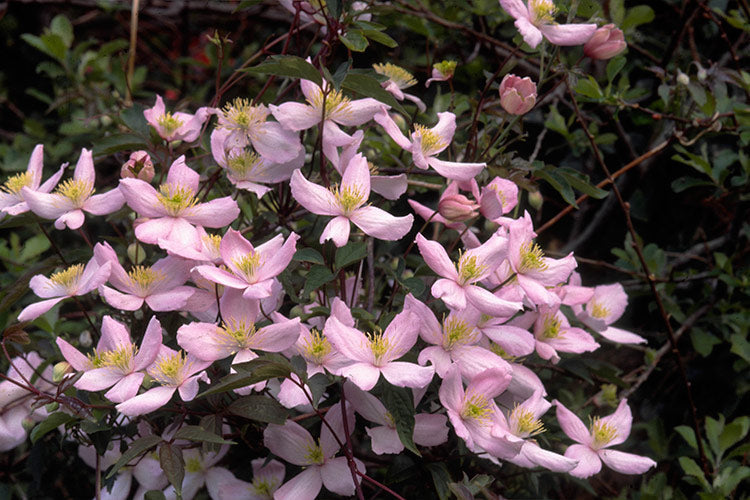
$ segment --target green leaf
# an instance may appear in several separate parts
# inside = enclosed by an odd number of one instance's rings
[[[562,197],[566,202],[578,209],[578,207],[575,201],[575,195],[570,185],[562,176],[545,166],[544,168],[534,170],[534,175],[535,175],[541,178],[551,185]]]
[[[199,426],[193,425],[182,426],[175,434],[174,439],[183,439],[200,442],[206,442],[218,444],[236,444],[232,441],[224,440],[222,437]]]
[[[399,438],[406,448],[419,456],[421,456],[413,441],[413,436],[415,421],[415,410],[413,404],[413,399],[408,389],[389,385],[386,385],[383,392],[383,403],[386,408],[393,418]]]
[[[333,280],[335,276],[327,267],[320,265],[316,265],[311,268],[306,277],[306,282],[303,291],[303,297],[309,297],[310,293],[316,290],[325,284]]]
[[[125,126],[126,126],[131,130],[148,138],[150,132],[149,125],[144,116],[143,111],[146,109],[144,105],[137,103],[132,106],[121,111],[120,113],[120,117]]]
[[[722,454],[728,450],[737,443],[744,439],[747,435],[750,428],[750,417],[746,416],[737,418],[725,426],[718,439],[719,447]]]
[[[195,399],[207,396],[226,392],[265,380],[265,379],[251,374],[243,373],[234,373],[223,377],[219,383],[212,384],[207,390],[197,395]]]
[[[684,425],[682,425],[674,428],[675,431],[682,436],[685,440],[692,448],[697,450],[697,443],[694,431],[692,428]]]
[[[719,415],[719,419],[717,420],[707,416],[705,422],[706,438],[715,456],[719,459],[721,454],[719,443],[719,436],[723,430],[725,421],[724,415]]]
[[[695,461],[689,457],[681,456],[678,460],[685,473],[689,475],[697,478],[704,487],[708,488],[708,483],[702,471]]]
[[[297,250],[292,259],[299,262],[309,262],[317,264],[324,265],[325,263],[323,256],[316,250],[312,248],[302,248]]]
[[[307,381],[307,385],[310,390],[311,395],[313,402],[313,407],[316,408],[318,407],[318,403],[324,393],[326,388],[332,383],[324,373],[318,373],[310,377]]]
[[[369,43],[367,39],[363,34],[363,30],[349,30],[346,34],[338,36],[339,40],[350,50],[356,52],[362,52],[368,47]]]
[[[361,241],[359,242],[351,242],[344,246],[336,250],[335,259],[335,269],[342,269],[353,263],[357,262],[366,257],[367,252],[366,243]]]
[[[182,488],[185,472],[185,465],[181,448],[175,445],[165,442],[159,446],[159,457],[160,465],[165,474],[177,493],[177,498],[181,500]]]
[[[568,168],[563,167],[558,169],[557,172],[574,188],[583,193],[588,195],[593,198],[598,199],[604,199],[609,193],[608,191],[598,188],[590,182],[589,176]]]
[[[74,37],[72,23],[63,15],[58,15],[50,22],[50,31],[60,37],[66,48],[70,48],[72,45]]]
[[[268,396],[256,395],[249,395],[241,398],[233,402],[227,409],[231,413],[251,420],[282,425],[286,420],[288,416],[288,410],[277,401]]]
[[[576,85],[574,90],[578,93],[587,97],[594,99],[599,99],[603,97],[603,94],[598,84],[594,78],[589,75],[588,78],[580,79]]]
[[[166,500],[166,498],[162,490],[150,490],[146,492],[144,496],[144,500]]]
[[[109,155],[121,151],[126,151],[144,149],[148,145],[143,138],[133,134],[115,134],[99,139],[94,146],[93,151],[93,155],[97,157]]]
[[[365,97],[371,97],[390,106],[395,110],[405,115],[408,115],[401,105],[396,101],[392,95],[383,88],[378,80],[368,74],[351,72],[347,74],[342,83],[342,88],[355,92]]]
[[[367,38],[390,48],[394,48],[398,46],[398,43],[392,38],[388,35],[380,31],[370,29],[366,29],[361,31]]]
[[[558,112],[556,105],[552,105],[544,125],[545,127],[566,137],[569,135],[566,122],[562,115]]]
[[[627,31],[634,27],[652,22],[654,20],[655,16],[653,9],[646,5],[639,5],[629,9],[628,9],[626,17],[622,23],[621,28],[623,31]]]
[[[626,58],[623,56],[617,56],[609,61],[606,67],[606,71],[607,77],[609,82],[612,82],[617,74],[622,70],[626,63]]]
[[[416,297],[421,296],[424,292],[426,286],[424,282],[421,278],[417,277],[411,277],[398,281]]]
[[[251,73],[268,74],[278,76],[304,79],[312,81],[322,87],[322,78],[317,70],[314,66],[298,56],[286,55],[276,55],[270,57],[265,61],[257,66],[244,70]]]
[[[694,348],[701,356],[705,357],[709,356],[714,346],[721,343],[721,340],[711,333],[697,327],[695,327],[690,330],[690,337]]]
[[[750,343],[742,334],[736,333],[730,336],[731,347],[730,351],[743,359],[750,364]]]
[[[620,26],[624,19],[625,15],[624,0],[609,0],[609,10],[612,21],[615,25]]]
[[[30,435],[31,442],[35,443],[45,435],[51,431],[54,430],[60,426],[76,420],[76,417],[62,412],[55,412],[50,415],[44,420],[35,426]]]
[[[450,490],[448,485],[452,482],[451,478],[445,463],[439,462],[434,463],[428,463],[426,466],[427,470],[430,472],[439,500],[448,500],[450,497]]]
[[[683,176],[676,179],[671,183],[670,187],[675,193],[679,193],[691,188],[696,187],[703,187],[707,186],[711,187],[715,187],[715,184],[711,182],[694,177],[687,176]]]
[[[118,471],[121,468],[133,459],[139,456],[162,441],[160,436],[149,435],[136,440],[131,443],[127,449],[110,469],[105,478],[108,479],[115,475]]]

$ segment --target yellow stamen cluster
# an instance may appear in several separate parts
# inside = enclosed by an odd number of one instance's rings
[[[605,318],[610,315],[610,310],[605,306],[595,301],[593,301],[587,306],[587,310],[592,317],[599,319]]]
[[[262,257],[260,253],[251,252],[241,257],[233,260],[234,265],[244,274],[245,278],[249,281],[253,280],[257,271],[260,267],[262,263]]]
[[[321,110],[324,106],[325,108],[324,120],[328,118],[334,113],[347,114],[350,110],[350,99],[344,96],[341,92],[331,89],[323,100],[323,92],[319,90],[313,94],[312,100],[308,100],[309,104],[317,110]]]
[[[461,414],[462,419],[467,420],[475,420],[482,424],[487,423],[491,417],[493,410],[489,401],[485,396],[477,394],[473,394],[465,400]]]
[[[370,348],[375,358],[375,362],[378,363],[380,362],[382,357],[389,352],[392,346],[389,340],[384,338],[382,331],[377,331],[379,332],[368,333],[367,336],[370,342]]]
[[[265,105],[253,106],[248,99],[238,98],[232,102],[227,104],[222,110],[222,118],[219,125],[225,129],[241,131],[247,133],[265,122],[269,112]]]
[[[532,23],[537,25],[553,23],[556,10],[553,0],[529,0],[529,11],[532,17]]]
[[[513,430],[516,435],[523,437],[530,437],[545,432],[544,426],[540,420],[535,418],[532,412],[516,404],[510,415],[510,420],[514,428]]]
[[[306,459],[312,464],[317,464],[322,465],[325,461],[325,457],[322,450],[320,444],[315,444],[307,448],[307,452]]]
[[[18,194],[23,187],[30,186],[33,180],[30,172],[22,172],[24,173],[19,173],[8,178],[2,186],[0,186],[0,190],[10,194]]]
[[[451,61],[445,60],[435,64],[432,66],[439,71],[442,75],[447,76],[452,76],[454,73],[457,65],[457,61]]]
[[[190,457],[185,462],[185,471],[189,473],[195,473],[200,472],[203,468],[201,461],[196,457]]]
[[[183,120],[179,119],[172,115],[173,114],[168,112],[158,118],[157,122],[159,126],[164,130],[165,135],[171,135],[184,124]]]
[[[251,151],[247,151],[227,157],[227,169],[237,178],[243,180],[247,179],[253,171],[257,176],[261,171],[261,157],[257,154]]]
[[[221,326],[217,328],[217,331],[222,337],[228,346],[235,348],[235,351],[247,348],[249,339],[255,335],[256,329],[254,324],[247,324],[242,320],[237,321],[230,319],[223,322]]]
[[[374,70],[379,74],[387,76],[390,80],[396,84],[399,89],[402,89],[410,87],[418,83],[411,73],[401,67],[388,63],[382,64],[373,64]]]
[[[128,273],[132,285],[138,289],[142,295],[146,295],[150,292],[152,285],[165,279],[164,274],[159,271],[155,270],[148,266],[134,266]]]
[[[373,163],[368,161],[368,168],[371,176],[375,176],[379,174],[379,170],[377,166]]]
[[[116,349],[100,351],[95,350],[93,354],[88,356],[94,368],[101,368],[106,367],[118,369],[124,373],[130,373],[133,359],[138,351],[138,347],[132,344],[118,346],[120,347]]]
[[[466,253],[462,253],[459,258],[458,265],[458,280],[461,285],[477,281],[486,271],[486,266],[479,263],[476,255],[470,255]]]
[[[220,250],[220,245],[222,238],[220,235],[205,234],[207,235],[202,236],[202,241],[204,246],[217,253],[218,254]]]
[[[332,350],[332,346],[326,337],[321,332],[316,329],[311,329],[310,333],[311,333],[309,340],[305,342],[302,354],[305,359],[316,364],[322,364],[327,356]]]
[[[149,375],[156,381],[162,385],[169,386],[178,386],[182,381],[182,373],[189,368],[184,351],[180,351],[170,355],[165,355],[160,357],[148,371]]]
[[[80,208],[83,204],[94,192],[93,183],[82,179],[77,180],[73,179],[69,179],[59,184],[55,192],[69,199],[75,207]]]
[[[418,124],[414,124],[415,130],[414,135],[419,135],[421,138],[421,148],[424,155],[429,156],[447,147],[448,143],[435,132],[425,126]]]
[[[168,184],[162,184],[159,188],[159,193],[157,193],[157,197],[162,206],[164,207],[169,215],[176,217],[184,214],[186,210],[192,207],[198,203],[195,197],[192,189],[180,185]]]
[[[334,186],[331,190],[341,209],[344,215],[348,216],[355,210],[361,206],[366,201],[363,191],[357,186],[348,186],[341,188],[338,186]]]
[[[464,345],[473,343],[476,338],[478,333],[477,330],[470,325],[456,317],[450,317],[447,321],[443,323],[444,340],[443,341],[443,348],[449,350],[458,345]]]
[[[518,358],[509,354],[498,344],[494,342],[491,342],[489,347],[491,352],[509,361],[514,361]]]
[[[49,279],[53,284],[61,286],[69,290],[76,285],[77,285],[84,271],[84,264],[75,264],[64,270],[59,271],[52,274]]]
[[[614,426],[601,421],[597,416],[592,421],[590,429],[594,444],[595,447],[599,447],[604,446],[617,437],[617,431]]]
[[[561,328],[562,324],[560,320],[553,315],[549,315],[544,318],[542,336],[547,339],[550,339],[559,337],[561,333]]]
[[[537,243],[529,241],[521,245],[520,250],[520,263],[518,271],[522,273],[533,271],[541,271],[547,269],[548,266],[544,260],[544,253]]]
[[[266,478],[262,478],[258,477],[253,480],[252,484],[253,490],[257,496],[265,498],[273,498],[273,492],[277,489],[278,485],[278,481],[273,480],[269,482]]]

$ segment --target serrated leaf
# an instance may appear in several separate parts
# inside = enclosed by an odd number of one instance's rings
[[[145,149],[147,145],[146,141],[142,138],[136,135],[130,134],[115,134],[99,139],[94,146],[93,151],[93,155],[98,157],[99,156],[110,155],[120,151]]]
[[[160,436],[151,435],[143,437],[132,442],[114,465],[110,469],[105,478],[108,479],[115,475],[118,471],[121,468],[133,459],[139,456],[162,441]]]
[[[411,451],[417,455],[421,456],[413,441],[413,436],[415,421],[415,411],[412,397],[408,389],[387,385],[384,390],[383,399],[383,404],[392,416],[399,437],[405,448]]]
[[[339,39],[346,47],[355,52],[362,52],[368,47],[369,43],[367,39],[363,34],[362,30],[349,30],[346,34],[337,36]]]
[[[336,250],[334,263],[336,269],[342,269],[355,262],[357,262],[366,257],[367,253],[366,243],[361,241],[357,242],[351,242],[344,246]]]
[[[174,488],[179,498],[181,498],[182,486],[185,474],[185,465],[181,448],[175,445],[163,441],[159,448],[158,452],[160,465],[167,478]]]
[[[295,78],[304,79],[312,81],[322,87],[322,78],[317,70],[314,66],[298,56],[286,55],[271,56],[262,63],[245,71],[252,73],[256,73]]]
[[[272,423],[282,425],[286,420],[288,416],[288,410],[277,401],[268,396],[254,395],[250,395],[241,398],[233,402],[227,409],[232,414],[256,421],[267,423]]]
[[[29,436],[32,443],[35,443],[45,435],[60,426],[72,421],[76,420],[76,417],[62,412],[55,412],[50,415],[44,420],[42,421],[33,428]]]
[[[216,444],[236,444],[232,441],[224,440],[222,437],[199,426],[193,425],[182,426],[175,434],[174,439],[184,439],[192,441],[215,443]]]
[[[365,97],[371,97],[390,106],[395,110],[405,115],[408,115],[402,106],[396,101],[392,95],[383,88],[378,80],[368,74],[361,73],[349,72],[346,76],[341,84],[342,88],[355,92]]]
[[[302,248],[297,250],[292,259],[299,262],[309,262],[317,264],[324,265],[325,263],[323,256],[316,250],[312,248]]]
[[[306,282],[303,291],[303,297],[308,297],[310,293],[316,290],[325,284],[333,280],[336,276],[326,267],[321,265],[317,265],[312,267],[306,276]]]

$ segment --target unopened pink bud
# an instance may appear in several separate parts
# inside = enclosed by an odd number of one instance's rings
[[[131,154],[127,162],[122,165],[121,172],[121,178],[136,178],[144,181],[149,182],[153,179],[155,173],[153,164],[148,153],[142,149]]]
[[[460,222],[475,217],[477,214],[478,204],[469,200],[466,196],[458,194],[446,196],[439,201],[438,207],[438,211],[446,220]]]
[[[597,29],[588,41],[584,46],[584,54],[592,59],[610,59],[623,51],[626,47],[623,32],[613,24],[608,24]]]
[[[500,85],[499,92],[501,105],[506,112],[515,115],[521,115],[526,113],[532,109],[536,103],[537,93],[535,83],[528,77],[521,78],[512,74],[508,74],[503,79]]]

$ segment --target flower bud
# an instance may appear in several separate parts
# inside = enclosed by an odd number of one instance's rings
[[[62,381],[65,376],[73,371],[70,364],[66,361],[62,361],[54,365],[53,369],[53,373],[52,380],[54,383],[58,383]]]
[[[584,46],[584,54],[592,59],[610,59],[623,51],[627,45],[624,40],[623,32],[613,24],[608,24],[597,29],[588,41]]]
[[[477,215],[478,204],[470,200],[465,195],[455,194],[446,196],[439,201],[438,207],[438,211],[446,220],[457,222],[464,221]]]
[[[146,251],[142,246],[137,243],[131,243],[127,248],[127,252],[128,258],[134,265],[138,265],[142,263],[146,256]]]
[[[128,161],[122,165],[121,172],[121,178],[136,178],[144,181],[149,182],[153,179],[155,173],[153,164],[148,153],[142,150],[132,152]]]
[[[431,78],[426,81],[425,86],[429,87],[430,83],[434,81],[446,81],[450,79],[454,76],[455,70],[457,66],[457,61],[444,60],[439,63],[434,63],[432,71]]]
[[[684,86],[687,86],[690,82],[690,77],[686,74],[680,70],[678,70],[678,73],[676,79],[678,84],[680,84]]]
[[[500,99],[501,105],[506,112],[515,115],[521,115],[526,113],[534,107],[537,95],[535,83],[528,77],[521,78],[512,74],[507,74],[503,79],[499,88]]]
[[[536,210],[538,210],[542,207],[543,203],[543,197],[539,191],[531,191],[528,195],[528,201],[531,206]]]

